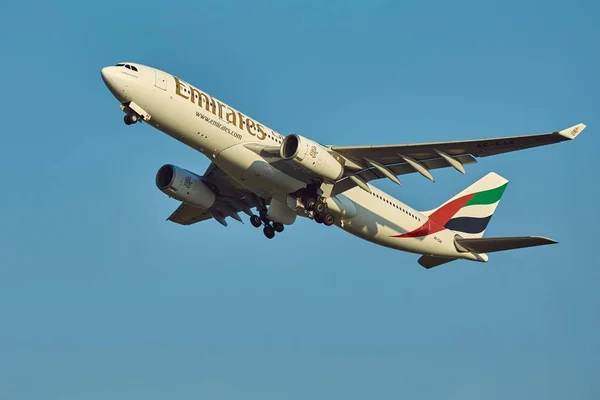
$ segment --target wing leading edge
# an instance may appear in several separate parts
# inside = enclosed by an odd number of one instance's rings
[[[431,179],[430,169],[453,167],[464,174],[463,165],[477,162],[475,158],[485,157],[573,140],[586,128],[586,124],[580,123],[565,130],[539,134],[459,141],[437,142],[414,144],[382,145],[370,146],[331,146],[330,149],[348,161],[348,165],[355,165],[355,173],[350,175],[356,175],[365,182],[386,177],[388,171],[396,175],[418,172]],[[340,193],[355,186],[355,182],[345,177],[336,184],[335,193]],[[382,172],[381,165],[387,170]]]

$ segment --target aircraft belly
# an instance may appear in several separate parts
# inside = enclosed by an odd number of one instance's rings
[[[329,212],[330,212],[340,220],[350,220],[358,215],[358,211],[355,204],[352,201],[342,194],[332,197],[327,198],[326,201]]]
[[[350,219],[342,219],[337,225],[348,232],[363,239],[379,245],[399,250],[420,254],[427,254],[441,256],[457,256],[457,252],[453,245],[452,237],[444,234],[440,235],[433,234],[421,237],[411,238],[401,238],[396,236],[405,232],[395,225],[371,212],[359,206],[358,215]]]
[[[458,256],[453,244],[453,232],[446,230],[433,234],[417,237],[397,237],[407,232],[417,229],[422,223],[406,218],[396,213],[396,209],[387,209],[386,205],[372,201],[371,195],[367,194],[361,189],[346,191],[347,196],[340,195],[336,196],[337,202],[333,208],[340,217],[337,225],[352,234],[363,239],[382,246],[418,254],[428,254],[442,256]],[[348,214],[349,209],[353,214]],[[347,203],[352,204],[351,208]]]
[[[400,228],[382,216],[372,211],[360,204],[351,201],[354,205],[354,216],[350,217],[342,217],[338,224],[343,229],[356,236],[368,241],[387,247],[409,251],[411,246],[401,246],[409,243],[402,243],[392,236],[397,235]]]
[[[306,187],[305,183],[294,178],[273,167],[260,156],[252,151],[239,144],[222,150],[214,161],[219,167],[240,184],[249,190],[265,198],[271,198],[278,194],[286,194],[291,193]]]

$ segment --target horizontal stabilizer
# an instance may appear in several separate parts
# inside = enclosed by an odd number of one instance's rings
[[[476,253],[487,253],[537,246],[552,244],[558,243],[550,238],[531,236],[526,237],[509,237],[487,238],[474,238],[470,239],[466,238],[456,238],[455,240],[457,244],[469,251]]]
[[[425,268],[428,269],[447,263],[456,260],[456,258],[447,258],[431,256],[426,256],[424,255],[418,259],[419,264]]]

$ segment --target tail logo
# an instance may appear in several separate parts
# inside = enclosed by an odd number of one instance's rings
[[[449,202],[433,212],[425,223],[415,230],[399,235],[392,236],[399,238],[421,237],[438,232],[444,229],[449,229],[468,234],[479,234],[485,230],[500,199],[508,183],[502,185],[491,189],[464,195]]]

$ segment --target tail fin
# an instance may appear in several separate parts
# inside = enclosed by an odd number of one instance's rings
[[[508,183],[506,179],[493,172],[488,174],[437,208],[423,213],[429,216],[430,220],[444,227],[455,231],[465,238],[481,238],[493,214]]]

